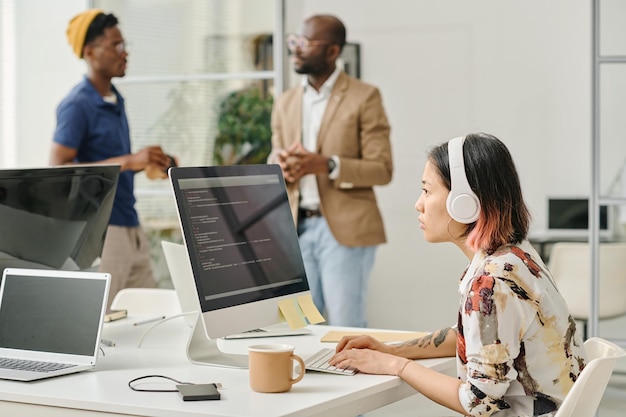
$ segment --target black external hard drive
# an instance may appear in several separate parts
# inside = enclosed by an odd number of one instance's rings
[[[213,400],[220,400],[220,393],[218,390],[216,385],[211,383],[212,384],[181,384],[176,386],[183,401],[190,401]]]

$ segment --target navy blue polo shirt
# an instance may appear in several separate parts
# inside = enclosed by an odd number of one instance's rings
[[[97,162],[110,158],[130,154],[131,150],[129,128],[124,105],[124,99],[113,85],[113,91],[117,97],[117,103],[113,104],[105,101],[85,76],[82,81],[72,89],[68,95],[62,100],[57,109],[57,123],[53,138],[54,142],[77,150],[75,162],[86,163]],[[120,173],[119,180],[109,224],[128,227],[134,227],[139,225],[138,215],[134,207],[135,203],[134,190],[134,172],[129,169]]]

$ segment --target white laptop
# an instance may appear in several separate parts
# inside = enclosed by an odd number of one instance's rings
[[[200,306],[188,253],[184,245],[166,241],[161,241],[165,258],[172,281],[178,297],[181,308],[184,313],[196,311],[199,312]],[[285,322],[274,325],[231,335],[225,337],[225,339],[241,339],[269,337],[308,335],[312,334],[311,330],[307,328],[291,329]],[[197,321],[197,315],[189,315],[187,322],[191,327]]]
[[[5,268],[3,274],[0,289],[0,379],[23,381],[32,381],[92,369],[96,366],[103,320],[105,314],[110,282],[110,274],[97,272],[65,271],[31,269]]]

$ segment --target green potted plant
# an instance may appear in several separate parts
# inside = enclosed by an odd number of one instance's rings
[[[260,164],[265,163],[271,150],[271,128],[270,124],[273,99],[271,95],[265,93],[260,87],[252,86],[245,89],[231,93],[221,102],[218,120],[218,132],[214,147],[214,162],[218,165],[251,164]]]

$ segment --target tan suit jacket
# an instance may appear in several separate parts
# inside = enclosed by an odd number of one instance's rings
[[[321,211],[337,241],[343,245],[352,247],[377,245],[386,241],[382,218],[372,186],[389,184],[393,170],[391,148],[389,137],[390,129],[379,90],[342,72],[335,83],[324,114],[317,139],[317,152],[328,157],[335,155],[340,159],[339,177],[332,181],[326,174],[317,176]],[[272,115],[272,152],[287,148],[295,141],[300,141],[302,137],[302,110],[303,86],[297,86],[283,93],[275,103]],[[286,183],[292,212],[296,220],[300,194],[297,183]]]

